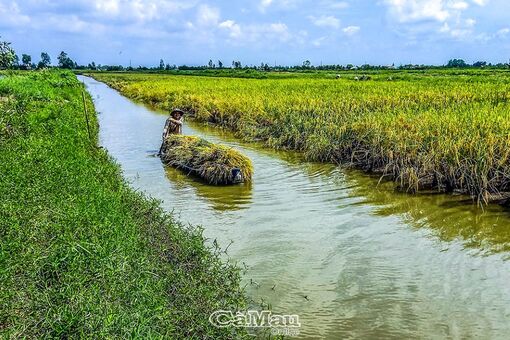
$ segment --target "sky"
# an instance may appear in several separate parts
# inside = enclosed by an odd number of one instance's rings
[[[205,65],[211,58],[216,64],[219,59],[227,66],[237,59],[244,65],[259,65],[263,63],[283,65],[297,65],[308,59],[313,65],[328,64],[373,64],[377,65],[424,64],[443,65],[451,58],[461,58],[471,63],[477,61],[508,62],[510,58],[510,0],[312,0],[247,0],[227,1],[199,0],[88,0],[65,1],[44,0],[0,0],[0,39],[10,41],[18,54],[30,54],[36,63],[42,51],[48,52],[54,63],[59,52],[63,50],[80,65],[94,61],[98,64],[144,66],[155,66],[161,58],[168,64]]]

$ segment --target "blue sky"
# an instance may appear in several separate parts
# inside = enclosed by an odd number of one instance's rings
[[[42,0],[0,0],[0,34],[3,40],[11,41],[18,54],[29,53],[37,62],[41,51],[47,51],[55,62],[58,53],[63,50],[79,63],[84,64],[94,61],[103,64],[156,65],[161,57],[169,64],[203,65],[210,59],[221,60],[228,66],[234,60],[240,60],[244,64],[276,63],[289,65],[300,64],[308,58],[315,66],[321,63],[330,64],[443,64],[452,58],[462,58],[469,62],[484,60],[491,62],[507,62],[510,58],[510,1],[506,0],[316,0],[244,0],[232,1],[192,0],[88,0],[66,1]]]

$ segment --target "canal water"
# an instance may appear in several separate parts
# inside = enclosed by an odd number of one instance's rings
[[[510,330],[510,210],[497,206],[479,208],[462,196],[434,195],[411,195],[395,192],[391,183],[380,183],[377,178],[331,165],[305,162],[297,153],[271,151],[254,144],[243,143],[225,131],[187,122],[183,132],[234,147],[252,159],[255,173],[252,184],[223,187],[214,187],[199,182],[172,168],[165,168],[154,154],[160,146],[162,130],[167,114],[129,100],[104,84],[80,75],[94,100],[99,116],[101,143],[121,166],[125,177],[134,188],[162,201],[162,206],[184,222],[203,226],[205,235],[228,249],[229,256],[246,266],[243,282],[250,298],[270,304],[274,313],[300,315],[300,338],[347,338],[508,338]]]

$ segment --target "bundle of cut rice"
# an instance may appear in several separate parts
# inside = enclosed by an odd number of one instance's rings
[[[201,177],[211,184],[233,184],[251,180],[253,169],[251,160],[239,152],[229,147],[221,145],[213,144],[203,139],[192,136],[174,135],[168,135],[163,144],[160,156],[163,162],[167,165],[182,169],[195,174]]]

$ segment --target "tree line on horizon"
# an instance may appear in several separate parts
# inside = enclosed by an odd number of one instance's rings
[[[309,60],[305,60],[301,65],[289,66],[276,65],[272,66],[266,63],[262,63],[258,66],[250,65],[243,66],[241,61],[232,61],[231,66],[226,66],[220,59],[215,63],[211,58],[206,65],[200,66],[192,66],[184,65],[178,66],[174,64],[165,63],[163,59],[160,59],[159,64],[153,67],[139,66],[135,68],[131,66],[126,67],[122,65],[105,65],[97,64],[93,61],[87,65],[78,65],[66,52],[62,51],[57,57],[57,63],[56,67],[64,69],[86,70],[109,71],[161,71],[184,70],[239,69],[249,70],[270,71],[311,70],[329,70],[333,71],[352,70],[386,70],[390,69],[411,70],[442,68],[510,68],[510,63],[502,63],[492,64],[485,61],[478,61],[470,64],[462,59],[450,59],[446,65],[440,66],[411,64],[395,66],[394,64],[390,65],[376,65],[364,64],[359,66],[354,64],[340,65],[322,65],[314,66]],[[0,41],[0,69],[15,69],[26,70],[43,69],[53,67],[50,55],[45,52],[41,52],[39,61],[36,64],[32,59],[31,55],[27,54],[17,55],[11,45],[11,43],[4,41]]]

